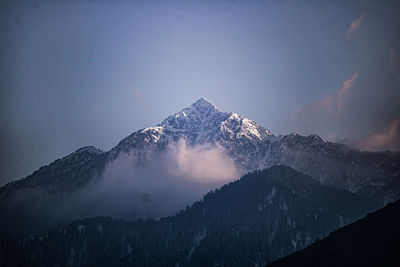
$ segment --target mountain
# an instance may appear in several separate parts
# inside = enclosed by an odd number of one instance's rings
[[[367,267],[371,266],[400,266],[400,259],[398,253],[400,246],[399,240],[400,236],[400,201],[396,201],[377,211],[353,223],[333,232],[327,237],[314,243],[305,249],[278,260],[267,266],[275,267],[294,266],[363,266]]]
[[[81,148],[67,156],[39,169],[29,176],[23,179],[9,183],[0,188],[0,212],[1,216],[0,225],[0,236],[8,236],[23,233],[35,233],[39,230],[46,230],[60,219],[53,220],[51,216],[52,210],[58,208],[54,204],[60,202],[79,188],[85,187],[93,178],[98,176],[104,169],[108,154],[94,147],[89,146]],[[66,220],[60,220],[60,225],[64,224]]]
[[[113,158],[116,158],[119,154],[124,153],[136,152],[142,149],[152,149],[161,150],[166,148],[170,143],[177,142],[182,139],[190,146],[202,145],[207,144],[214,145],[219,144],[225,149],[227,154],[231,156],[240,168],[248,171],[262,168],[263,166],[260,161],[263,153],[262,149],[264,141],[270,143],[277,138],[268,131],[254,122],[244,117],[232,112],[228,113],[222,112],[213,104],[203,97],[189,107],[167,118],[155,127],[149,127],[134,133],[124,139],[114,148],[110,152]]]
[[[268,130],[258,125],[251,120],[232,112],[228,113],[220,111],[217,107],[205,98],[201,98],[189,107],[169,117],[155,127],[150,127],[134,133],[124,139],[114,148],[110,152],[113,159],[122,153],[128,153],[141,151],[156,150],[163,150],[170,144],[183,138],[191,146],[206,144],[214,146],[218,144],[223,148],[225,153],[234,160],[236,165],[243,173],[272,166],[278,164],[289,166],[312,177],[324,184],[330,185],[356,193],[383,202],[393,201],[400,198],[400,152],[365,152],[353,149],[345,145],[323,141],[318,135],[303,136],[295,133],[283,136],[275,136]]]
[[[188,107],[170,116],[156,126],[143,129],[131,134],[109,151],[104,152],[93,147],[85,147],[36,171],[24,179],[10,183],[0,188],[0,216],[7,219],[0,220],[0,236],[4,236],[23,233],[36,233],[38,228],[49,229],[50,225],[61,225],[71,220],[98,215],[111,215],[122,218],[161,216],[175,212],[186,205],[190,204],[204,193],[248,172],[277,165],[286,165],[312,177],[323,184],[346,190],[384,203],[400,199],[400,152],[364,152],[350,148],[344,145],[324,141],[316,135],[304,136],[297,134],[276,136],[251,120],[232,112],[223,112],[204,97]],[[160,199],[155,202],[150,201],[162,195],[169,196],[168,193],[174,196],[180,196],[180,202],[176,200]],[[126,206],[123,215],[112,213],[116,207]],[[155,209],[164,210],[164,213],[144,213],[151,210],[149,202]],[[148,203],[130,210],[128,203]],[[147,177],[142,179],[146,183],[145,188],[138,181],[140,176]],[[96,209],[113,201],[106,210]],[[124,195],[123,203],[117,203],[117,197]],[[119,189],[131,188],[120,195]],[[132,191],[137,190],[138,197],[133,197]],[[113,188],[113,195],[109,195],[108,188]],[[101,189],[93,187],[97,184],[101,184]],[[176,186],[180,188],[178,192],[173,191]],[[84,195],[90,195],[91,199],[86,199]],[[169,209],[162,207],[168,203]],[[102,202],[96,199],[102,197]]]
[[[207,194],[204,198],[171,217],[132,222],[102,217],[75,221],[62,228],[37,237],[23,237],[18,240],[2,240],[0,244],[0,265],[9,266],[25,265],[34,266],[191,266],[259,266],[307,246],[315,240],[379,207],[378,203],[346,191],[323,185],[309,177],[285,166],[274,166],[270,168],[245,175],[240,179]]]

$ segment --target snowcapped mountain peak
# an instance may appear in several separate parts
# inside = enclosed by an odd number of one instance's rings
[[[222,112],[211,102],[205,98],[201,98],[190,106],[170,116],[158,125],[168,130],[173,131],[186,131],[197,132],[204,128],[209,128],[213,126],[216,126],[229,117],[229,113]]]
[[[255,122],[247,118],[232,112],[222,112],[211,102],[205,98],[201,98],[188,107],[168,117],[155,127],[149,127],[132,134],[120,142],[120,144],[113,150],[112,154],[117,154],[121,151],[125,152],[136,151],[141,147],[149,146],[154,147],[165,147],[169,144],[181,139],[184,139],[188,145],[201,145],[205,144],[212,145],[218,144],[231,154],[243,153],[243,150],[256,150],[259,143],[268,140],[272,143],[277,138],[266,129],[260,126]],[[241,159],[241,161],[248,161],[245,159]]]
[[[218,109],[212,102],[207,99],[203,97],[201,98],[191,105],[191,107],[192,107],[199,110],[205,109],[213,111],[218,111]]]

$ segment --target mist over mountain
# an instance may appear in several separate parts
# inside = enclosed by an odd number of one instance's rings
[[[105,152],[92,147],[85,147],[40,169],[24,179],[10,183],[0,188],[0,195],[1,235],[9,235],[40,232],[75,219],[97,216],[112,216],[116,218],[134,219],[166,216],[174,213],[197,200],[205,193],[239,177],[245,173],[279,164],[289,166],[324,184],[347,190],[384,203],[400,197],[400,153],[388,152],[361,152],[340,144],[326,142],[316,135],[306,136],[295,134],[276,136],[251,120],[232,112],[222,112],[207,99],[201,98],[189,107],[170,116],[156,126],[143,129],[131,134],[109,151]]]
[[[400,241],[398,208],[400,197],[400,1],[248,1],[226,0],[211,1],[181,0],[130,1],[122,0],[1,0],[0,8],[0,142],[0,266],[80,267],[115,266],[244,266],[261,267],[272,263],[299,266],[400,266],[397,255]]]
[[[41,236],[33,237],[23,237],[18,240],[4,240],[0,245],[0,264],[11,265],[20,265],[104,266],[259,266],[303,248],[341,226],[353,221],[380,206],[376,201],[369,200],[346,191],[323,185],[309,177],[285,166],[275,166],[268,169],[254,172],[207,194],[199,201],[181,211],[177,215],[154,220],[142,220],[131,222],[101,217],[76,221],[66,226]]]

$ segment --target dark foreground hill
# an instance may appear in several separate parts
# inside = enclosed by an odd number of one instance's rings
[[[340,229],[332,233],[327,237],[298,252],[274,262],[268,266],[274,267],[295,266],[343,266],[361,266],[366,267],[371,266],[400,266],[400,200],[393,204],[389,204],[384,208],[373,213],[358,221]]]
[[[379,207],[377,203],[346,191],[323,185],[311,178],[285,166],[276,166],[246,175],[240,179],[204,196],[203,200],[197,202],[174,216],[160,219],[131,222],[101,217],[76,221],[56,231],[51,231],[46,236],[23,237],[18,240],[3,240],[0,245],[0,265],[5,266],[186,266],[247,266],[264,265],[268,262],[292,253],[309,245],[317,238],[324,237],[330,232],[365,215]]]

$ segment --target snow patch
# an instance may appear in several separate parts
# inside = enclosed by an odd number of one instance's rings
[[[207,229],[206,229],[201,232],[197,233],[194,237],[194,242],[192,248],[190,250],[188,255],[187,256],[187,260],[191,260],[190,259],[198,246],[199,246],[200,242],[206,237],[207,233]]]

